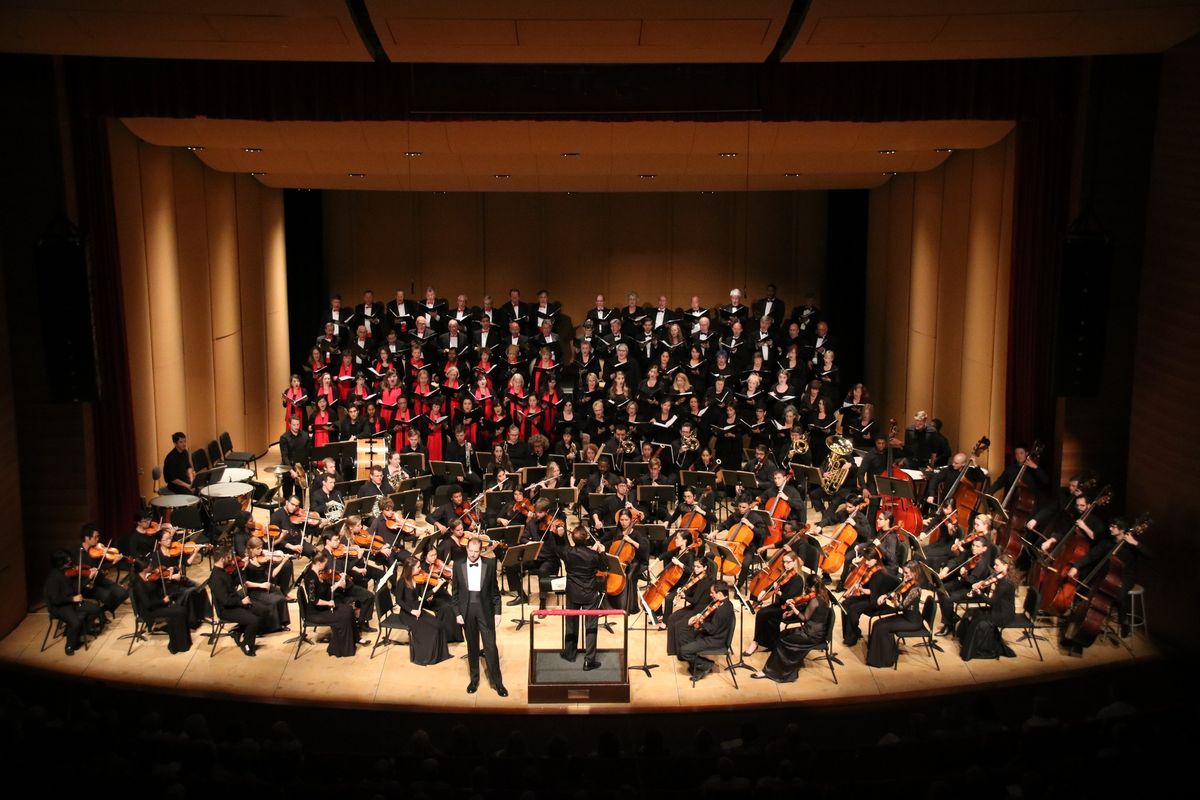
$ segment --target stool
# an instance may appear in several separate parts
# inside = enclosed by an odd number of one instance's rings
[[[1139,628],[1143,629],[1148,637],[1148,625],[1143,587],[1139,584],[1135,584],[1129,591],[1129,608],[1128,623],[1131,634]]]

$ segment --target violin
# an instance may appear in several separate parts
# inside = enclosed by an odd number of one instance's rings
[[[415,526],[412,521],[394,514],[389,518],[385,513],[384,518],[385,526],[390,531],[401,531],[405,533],[410,533],[416,530]],[[359,542],[361,545],[366,543]]]
[[[143,575],[143,579],[147,582],[154,582],[170,580],[175,577],[176,571],[174,567],[161,566],[152,569]]]
[[[228,574],[235,574],[246,568],[248,561],[246,558],[235,556],[227,561],[223,568]]]
[[[867,560],[863,559],[859,564],[855,566],[844,582],[845,596],[852,597],[865,593],[867,584],[871,579],[883,566],[877,561],[874,567],[867,568]]]
[[[88,554],[91,558],[102,559],[110,563],[114,563],[120,560],[124,556],[117,548],[104,545],[98,545],[88,548]]]
[[[724,598],[714,601],[710,603],[691,625],[694,629],[699,630],[707,619],[725,602]]]
[[[182,555],[190,556],[198,552],[204,553],[212,546],[208,544],[201,544],[194,542],[172,541],[163,552],[166,555],[172,557],[178,557]]]
[[[513,508],[514,514],[521,514],[528,518],[530,516],[534,513],[534,505],[532,501],[527,498],[523,498],[516,501]]]
[[[785,608],[782,617],[787,618],[793,616],[800,616],[799,606],[806,605],[817,596],[818,591],[815,587],[812,591],[800,596],[786,600],[784,604]]]
[[[885,602],[895,607],[900,602],[901,598],[909,592],[917,583],[918,579],[914,577],[901,583],[894,591],[881,597],[879,602],[882,606]]]
[[[161,533],[162,527],[162,523],[155,521],[151,521],[143,528],[136,528],[137,533],[150,537],[157,536]]]
[[[465,502],[454,506],[454,513],[462,520],[465,530],[477,528],[478,524],[477,516],[472,510],[472,504]]]
[[[361,548],[365,549],[369,548],[371,553],[377,553],[387,546],[387,543],[382,536],[377,534],[373,535],[365,528],[357,531],[352,534],[353,543]]]
[[[74,564],[64,569],[64,574],[68,577],[82,577],[90,580],[96,576],[99,572],[97,568],[89,566],[81,566]]]
[[[994,571],[991,575],[982,581],[976,586],[974,586],[968,591],[967,596],[973,596],[982,595],[999,581],[1002,576]]]
[[[344,542],[338,544],[328,548],[327,552],[334,558],[345,558],[349,556],[357,558],[363,554],[363,548]]]
[[[336,583],[340,581],[344,578],[344,573],[331,569],[327,569],[319,572],[317,576],[320,581],[325,582]]]

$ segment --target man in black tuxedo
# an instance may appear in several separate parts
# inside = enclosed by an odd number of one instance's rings
[[[786,306],[784,302],[776,296],[777,287],[772,283],[766,286],[766,297],[756,300],[752,305],[753,318],[759,319],[770,317],[773,323],[772,328],[777,331],[785,315]]]
[[[366,326],[369,339],[379,341],[383,338],[384,330],[384,308],[383,304],[375,302],[372,290],[366,290],[363,295],[363,303],[358,304],[355,308],[355,320],[360,324]]]
[[[508,692],[502,682],[496,638],[496,628],[500,620],[501,607],[495,559],[481,559],[481,541],[476,537],[471,537],[467,544],[467,558],[454,562],[453,596],[458,623],[463,626],[468,647],[467,657],[470,676],[467,693],[472,694],[477,691],[479,680],[478,659],[482,642],[489,682],[500,697],[508,697]]]
[[[603,596],[600,590],[605,580],[597,577],[597,572],[604,569],[606,564],[604,545],[596,541],[589,549],[586,543],[589,537],[584,527],[578,527],[570,534],[571,546],[562,549],[562,557],[566,567],[567,580],[566,595],[568,609],[597,609]],[[585,619],[585,656],[583,670],[588,671],[598,668],[600,664],[596,657],[598,617],[588,615]],[[572,662],[577,659],[578,639],[578,617],[570,616],[565,621],[564,647],[560,654],[563,659]]]
[[[503,314],[503,323],[507,326],[512,322],[517,322],[519,331],[523,335],[527,335],[532,331],[528,305],[521,300],[521,292],[516,288],[510,290],[510,302],[498,310]]]

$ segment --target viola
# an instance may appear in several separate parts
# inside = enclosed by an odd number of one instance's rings
[[[402,531],[407,534],[415,531],[415,526],[412,521],[395,515],[388,517],[385,513],[384,518],[385,525],[389,531]]]
[[[152,569],[143,575],[143,579],[147,582],[153,582],[170,580],[174,578],[177,570],[173,567],[161,566]]]
[[[349,556],[357,558],[363,554],[363,549],[349,544],[345,542],[343,542],[328,549],[329,554],[335,558],[345,558]]]
[[[157,536],[161,533],[162,527],[162,523],[155,521],[151,521],[143,528],[136,528],[137,533],[150,537]]]
[[[865,588],[871,579],[883,566],[877,561],[873,567],[868,567],[865,557],[859,564],[855,566],[845,580],[844,585],[847,596],[853,597],[865,593]]]
[[[699,630],[707,619],[726,601],[723,597],[710,603],[692,624],[693,629]]]
[[[478,523],[477,515],[471,510],[472,504],[466,502],[454,505],[454,513],[462,520],[465,530],[473,529],[477,527]]]
[[[99,570],[95,567],[87,566],[72,565],[64,568],[64,574],[68,577],[81,577],[89,579],[93,578],[98,574]]]
[[[246,558],[238,557],[233,557],[226,562],[223,568],[228,574],[234,574],[246,568],[248,561]]]
[[[331,569],[327,569],[319,572],[317,576],[320,581],[325,582],[337,583],[344,577],[344,573]]]
[[[516,501],[513,508],[515,514],[520,514],[529,517],[534,513],[534,505],[532,501],[527,498],[523,498]]]

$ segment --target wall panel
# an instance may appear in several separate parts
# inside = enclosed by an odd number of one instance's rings
[[[884,419],[895,416],[902,428],[919,409],[943,420],[943,430],[954,447],[965,451],[983,434],[998,443],[1004,442],[1004,386],[1008,308],[1007,284],[1011,254],[1012,193],[1014,148],[1011,137],[986,150],[952,154],[938,169],[917,175],[899,175],[871,193],[868,251],[867,364],[868,385]],[[1002,458],[993,453],[990,464],[1002,464]],[[988,455],[979,463],[989,465]]]

